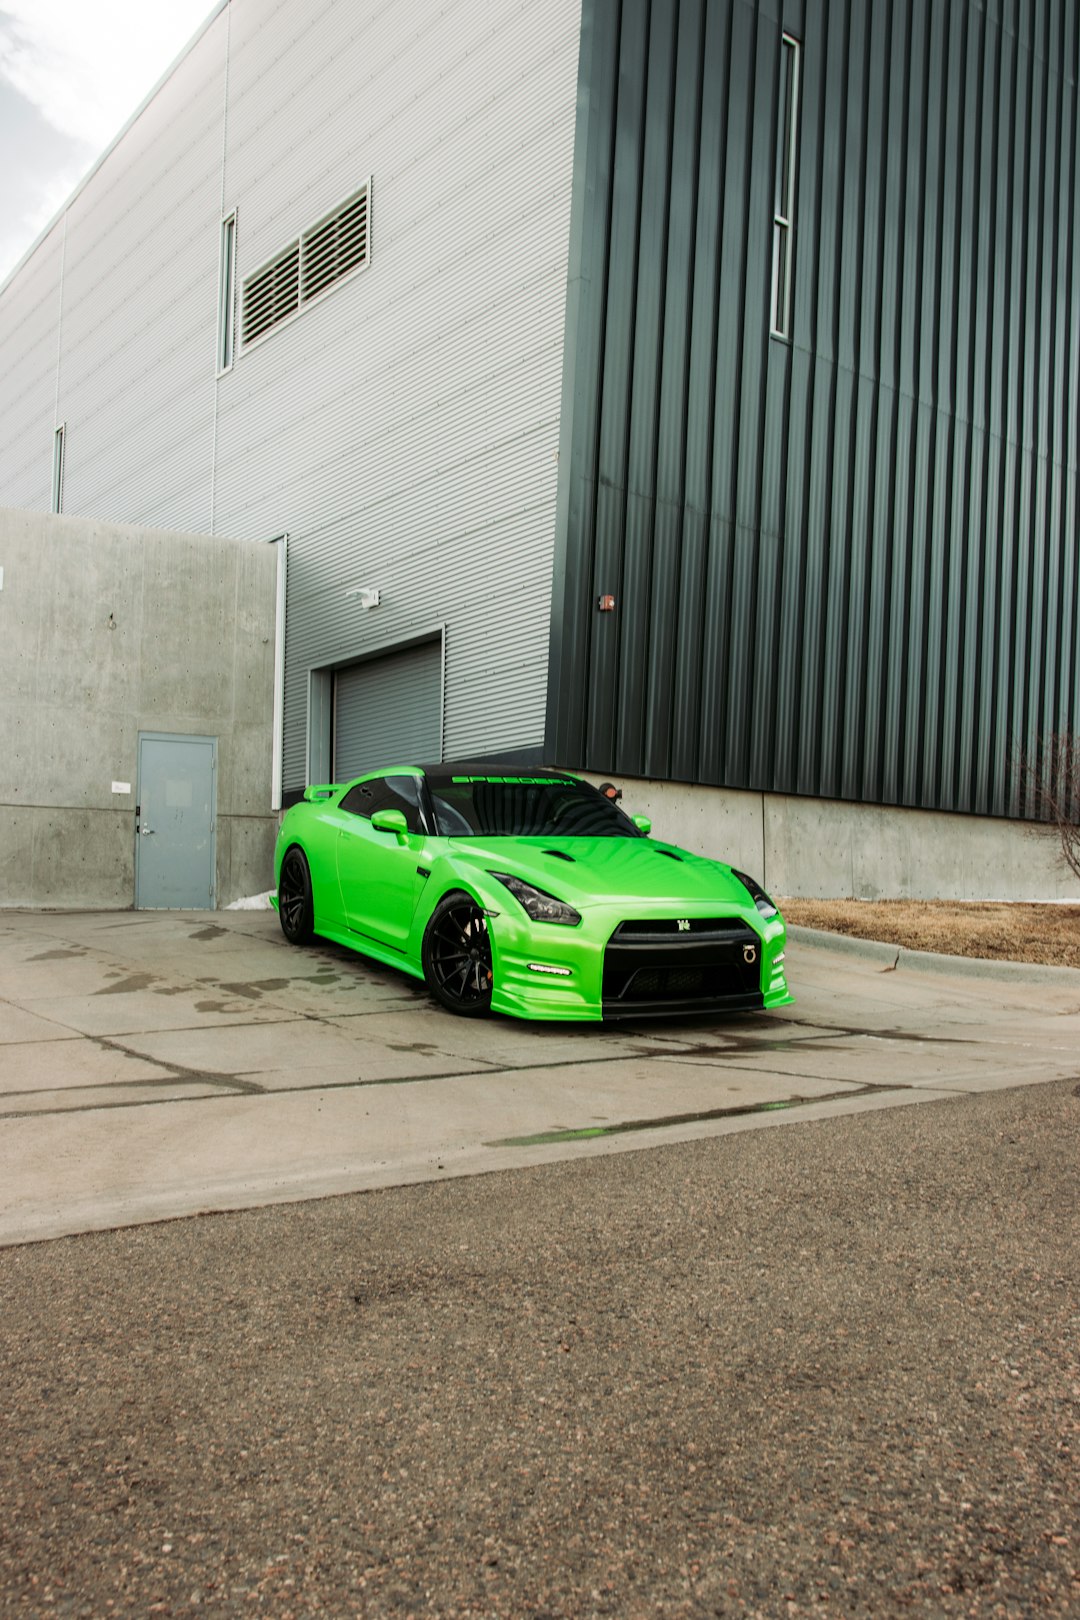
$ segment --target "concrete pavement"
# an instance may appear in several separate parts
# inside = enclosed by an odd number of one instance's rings
[[[880,947],[858,950],[796,929],[788,951],[795,1005],[776,1013],[737,1018],[584,1026],[458,1020],[432,1004],[420,984],[328,944],[301,952],[285,944],[273,913],[5,913],[0,918],[0,1243],[9,1244],[214,1210],[238,1209],[600,1154],[1068,1077],[1080,1071],[1080,973],[1067,970],[1019,971],[921,960]]]

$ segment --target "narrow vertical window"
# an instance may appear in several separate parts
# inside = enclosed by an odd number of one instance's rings
[[[787,339],[791,336],[792,257],[797,145],[799,78],[801,45],[794,37],[784,33],[781,44],[779,115],[774,196],[772,295],[772,335]]]
[[[218,340],[217,367],[219,374],[231,368],[234,356],[235,259],[236,235],[236,216],[235,212],[222,221],[220,248]]]
[[[65,450],[65,424],[60,424],[54,431],[52,490],[52,512],[58,513],[62,512]]]

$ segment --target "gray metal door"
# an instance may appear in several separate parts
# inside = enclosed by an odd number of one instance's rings
[[[136,909],[212,909],[214,905],[214,841],[216,740],[210,738],[141,733],[139,741],[138,795],[136,829]]]
[[[340,670],[335,677],[333,776],[338,783],[368,771],[396,765],[438,763],[442,756],[442,643],[432,641]]]

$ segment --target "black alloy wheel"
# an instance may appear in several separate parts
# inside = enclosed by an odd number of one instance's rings
[[[491,947],[486,918],[474,900],[465,893],[455,892],[444,897],[433,913],[425,932],[422,949],[422,964],[426,983],[436,999],[451,1012],[466,1016],[482,1015],[490,1010],[493,980]]]
[[[304,853],[295,846],[288,850],[282,862],[278,885],[278,912],[281,929],[287,940],[294,945],[305,945],[312,939],[314,932],[314,912],[310,872]]]

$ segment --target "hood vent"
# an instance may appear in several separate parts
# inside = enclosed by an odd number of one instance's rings
[[[575,860],[573,856],[563,851],[554,849],[548,849],[543,851],[544,854],[554,857],[573,864]]]

